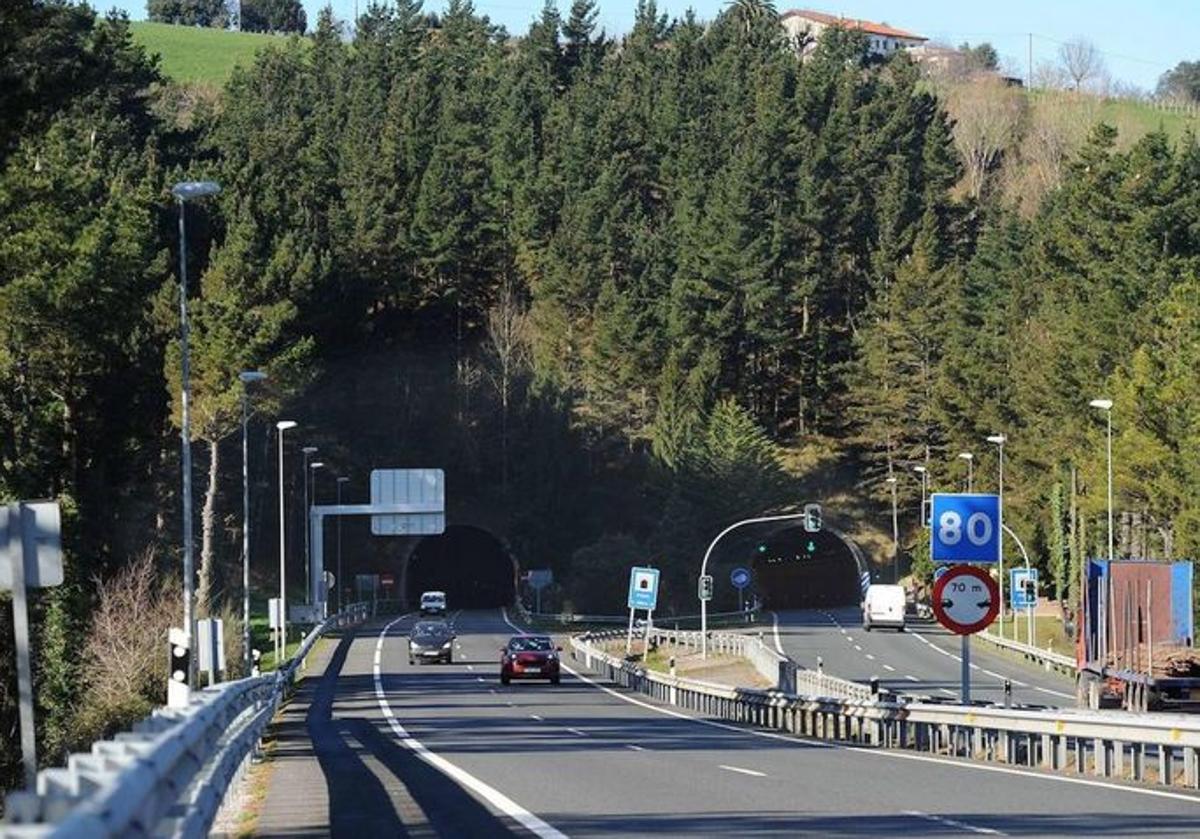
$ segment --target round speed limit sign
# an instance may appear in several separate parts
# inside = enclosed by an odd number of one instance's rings
[[[966,565],[956,565],[951,567],[936,580],[933,591],[933,611],[940,624],[956,634],[967,635],[981,631],[995,620],[1000,606],[998,587],[988,572],[982,568]]]

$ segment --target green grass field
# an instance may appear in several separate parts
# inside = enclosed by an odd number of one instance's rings
[[[286,36],[245,33],[214,29],[145,22],[135,22],[131,25],[135,41],[149,52],[160,54],[163,74],[177,82],[210,84],[218,87],[224,84],[237,66],[249,66],[257,52],[266,45],[283,42]]]

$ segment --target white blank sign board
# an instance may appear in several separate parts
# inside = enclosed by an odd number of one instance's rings
[[[21,504],[0,505],[0,590],[11,590],[13,575],[12,563],[23,561],[24,581],[26,588],[43,588],[61,585],[64,579],[61,546],[61,518],[59,504],[55,501],[25,501],[24,506],[33,512],[33,541],[36,555],[32,562],[24,562],[21,516]]]
[[[427,513],[372,515],[371,520],[371,530],[373,535],[438,535],[445,531],[444,500],[445,496],[444,473],[442,469],[430,468],[426,469],[380,469],[371,471],[370,490],[372,504],[436,504],[439,513]]]

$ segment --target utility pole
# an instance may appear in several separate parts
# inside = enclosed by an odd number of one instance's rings
[[[1029,91],[1033,89],[1033,33],[1028,33],[1028,77],[1027,82]]]

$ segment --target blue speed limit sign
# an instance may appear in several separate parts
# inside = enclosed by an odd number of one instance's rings
[[[982,494],[954,494],[936,493],[932,495],[931,550],[933,562],[994,563],[999,561],[1001,521],[998,496]]]

